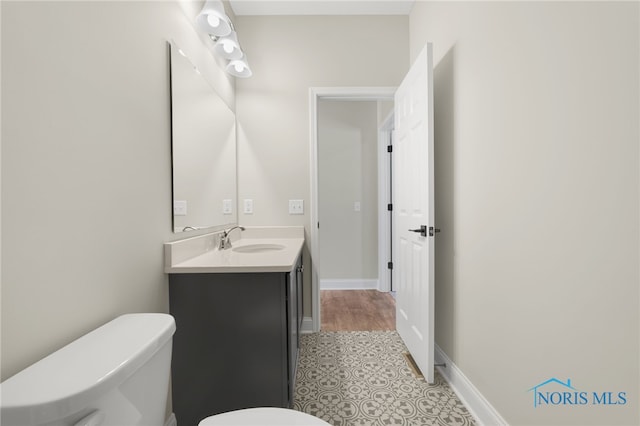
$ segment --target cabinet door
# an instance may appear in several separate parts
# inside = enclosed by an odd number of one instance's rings
[[[288,305],[288,346],[289,362],[288,377],[289,399],[290,406],[292,407],[295,382],[295,378],[297,369],[297,360],[299,343],[298,326],[298,305],[297,301],[298,297],[297,292],[298,285],[297,266],[291,272],[287,274],[288,284],[287,282],[288,295],[287,299]]]
[[[302,254],[300,256],[296,270],[297,274],[297,311],[298,317],[297,316],[298,332],[298,336],[302,327],[303,315],[303,282],[304,267],[302,259]],[[298,339],[298,348],[299,346],[300,339]]]
[[[169,279],[170,311],[176,321],[177,329],[173,338],[172,370],[173,406],[179,425],[195,425],[206,416],[239,409],[262,406],[291,407],[289,344],[288,306],[286,302],[288,288],[287,273],[253,273],[249,274],[172,274]]]

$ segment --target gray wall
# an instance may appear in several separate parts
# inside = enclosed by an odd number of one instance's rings
[[[244,225],[305,225],[307,238],[310,234],[309,211],[310,188],[309,151],[309,88],[343,86],[398,86],[408,68],[408,16],[239,16],[236,22],[238,32],[242,37],[242,47],[247,53],[254,74],[252,78],[236,81],[236,110],[238,121],[238,172],[239,202],[246,198],[254,199],[254,212],[251,216],[239,212],[239,222]],[[293,216],[288,214],[288,199],[305,199],[305,215]],[[305,316],[311,315],[311,292],[309,279],[313,273],[305,275]],[[313,271],[307,250],[305,271]]]
[[[410,16],[411,57],[415,58],[426,41],[434,42],[436,221],[442,232],[436,240],[436,342],[510,424],[630,425],[639,423],[639,231],[639,4],[635,2],[417,2]],[[573,406],[533,407],[533,394],[527,390],[550,378],[569,379],[579,391],[627,391],[628,403],[623,406]]]
[[[168,311],[167,279],[163,271],[163,242],[176,238],[171,231],[171,181],[168,61],[167,40],[175,40],[233,106],[234,85],[218,67],[191,26],[202,3],[152,2],[1,2],[2,20],[2,340],[2,380],[89,331],[123,313]]]
[[[378,102],[320,100],[318,104],[318,207],[320,224],[319,253],[321,261],[320,279],[377,279],[378,275],[378,187],[377,126]],[[355,210],[355,202],[360,203],[360,211]]]

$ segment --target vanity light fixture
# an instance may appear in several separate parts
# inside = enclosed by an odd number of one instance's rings
[[[247,78],[252,76],[252,72],[248,64],[245,55],[239,59],[235,59],[230,61],[226,68],[226,72],[236,77]]]
[[[226,72],[236,77],[246,78],[251,76],[252,72],[247,63],[246,56],[240,47],[236,32],[230,19],[226,14],[224,10],[224,6],[221,0],[207,0],[201,11],[196,18],[197,27],[206,32],[214,43],[212,50],[213,54],[229,61],[226,67]]]
[[[232,30],[230,18],[226,15],[222,1],[218,0],[207,0],[203,8],[196,18],[196,22],[200,29],[201,29],[207,33],[216,36],[225,36],[231,33]]]
[[[232,60],[235,59],[239,59],[244,55],[239,45],[236,32],[232,30],[229,35],[223,37],[219,37],[215,44],[214,49],[214,53],[226,59]]]

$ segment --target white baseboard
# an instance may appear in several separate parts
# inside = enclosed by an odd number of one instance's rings
[[[489,425],[494,426],[508,424],[465,375],[437,345],[435,345],[435,363],[440,364],[445,363],[446,367],[437,367],[439,371],[463,403],[474,417],[479,425]]]
[[[176,417],[174,413],[172,413],[166,421],[164,426],[177,426],[177,421]]]
[[[378,279],[320,279],[320,290],[377,290],[379,284]]]
[[[310,334],[314,332],[313,327],[313,318],[311,317],[303,317],[300,333],[303,334]]]

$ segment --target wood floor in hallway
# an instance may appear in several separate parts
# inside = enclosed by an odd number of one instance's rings
[[[395,315],[396,311],[395,300],[390,293],[385,293],[374,290],[321,290],[321,331],[378,331],[395,330]]]

